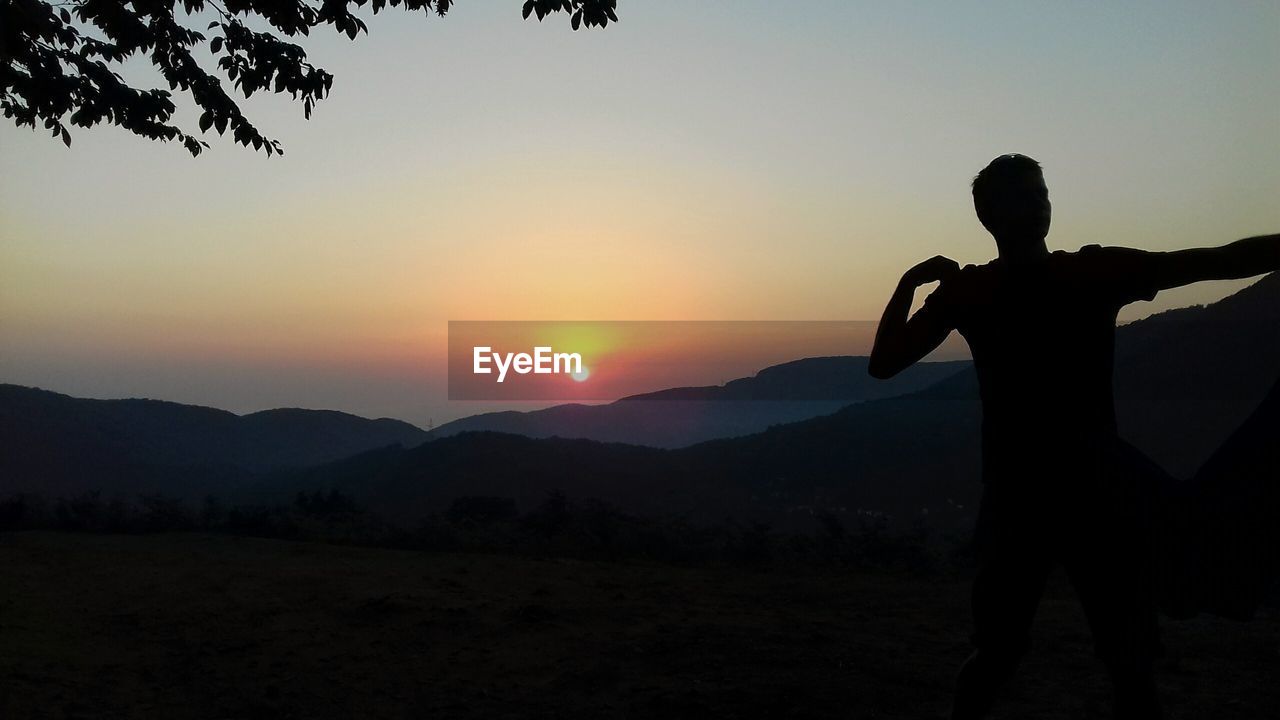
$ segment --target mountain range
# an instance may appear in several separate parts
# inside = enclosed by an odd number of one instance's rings
[[[564,416],[633,418],[627,432],[664,417],[651,408],[665,408],[668,424],[705,428],[678,413],[709,404],[747,413],[756,404],[816,403],[805,378],[841,378],[840,372],[864,370],[848,380],[847,395],[863,399],[828,414],[773,426],[755,433],[666,448],[577,439],[441,429],[430,435],[403,423],[312,411],[274,411],[246,416],[152,401],[89,401],[13,386],[0,386],[0,446],[16,449],[0,458],[0,492],[31,488],[50,494],[89,486],[111,491],[163,490],[176,495],[197,488],[253,489],[254,498],[286,498],[295,491],[338,487],[383,516],[409,524],[463,496],[503,496],[529,508],[555,489],[574,497],[596,497],[633,512],[699,519],[760,518],[783,523],[826,512],[858,516],[968,523],[978,491],[980,410],[975,373],[967,363],[921,367],[920,389],[892,396],[871,397],[863,358],[821,358],[783,365],[720,387],[672,389],[649,399],[631,398],[602,406],[574,406],[556,411]],[[1118,328],[1115,379],[1121,434],[1176,477],[1189,478],[1256,412],[1280,375],[1280,274],[1274,274],[1217,303],[1162,313]],[[530,434],[569,434],[577,426],[544,411],[521,414]],[[778,399],[752,402],[726,398],[734,396]]]

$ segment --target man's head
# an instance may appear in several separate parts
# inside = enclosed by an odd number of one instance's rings
[[[973,180],[972,187],[975,207],[979,219],[1001,246],[1025,243],[1039,243],[1047,235],[1050,223],[1051,209],[1047,190],[1039,162],[1021,154],[1006,154],[993,159]]]

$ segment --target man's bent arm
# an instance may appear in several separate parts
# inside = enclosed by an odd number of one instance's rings
[[[916,288],[923,284],[944,279],[959,269],[955,262],[940,256],[915,266],[904,274],[886,306],[877,330],[874,344],[868,363],[868,373],[879,379],[888,379],[921,359],[944,341],[952,328],[924,309],[913,317],[908,317]]]
[[[1200,248],[1152,254],[1154,280],[1159,289],[1168,289],[1200,281],[1241,279],[1280,270],[1280,235],[1266,235],[1243,239],[1218,247]]]

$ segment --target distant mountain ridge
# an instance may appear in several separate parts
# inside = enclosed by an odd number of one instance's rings
[[[0,492],[75,492],[96,486],[109,490],[164,490],[169,493],[206,492],[213,488],[239,483],[266,471],[319,464],[383,446],[417,444],[426,439],[426,432],[408,423],[390,419],[371,420],[337,411],[282,409],[240,415],[213,408],[146,399],[104,400],[81,399],[50,391],[0,383],[0,448]]]
[[[915,365],[889,380],[877,380],[868,374],[866,356],[826,356],[800,359],[766,367],[752,376],[735,379],[718,386],[678,387],[624,397],[618,402],[695,400],[702,401],[841,401],[847,403],[894,396],[914,392],[957,372],[969,365],[968,361],[923,362]]]
[[[511,411],[480,414],[444,424],[430,433],[433,440],[468,431],[505,432],[539,438],[557,437],[586,439],[670,448],[681,447],[712,439],[752,434],[777,425],[829,414],[851,403],[909,394],[927,387],[970,366],[968,361],[918,363],[890,381],[878,381],[867,374],[867,357],[856,356],[806,358],[768,367],[749,377],[732,380],[720,386],[682,387],[630,396],[605,405],[566,404],[529,412]]]

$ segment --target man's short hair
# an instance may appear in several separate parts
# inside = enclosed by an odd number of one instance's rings
[[[975,176],[972,182],[972,190],[975,207],[981,220],[986,225],[989,210],[993,209],[993,204],[1009,189],[1017,186],[1028,177],[1043,177],[1042,168],[1036,160],[1024,155],[1015,153],[1002,155],[993,160]]]

